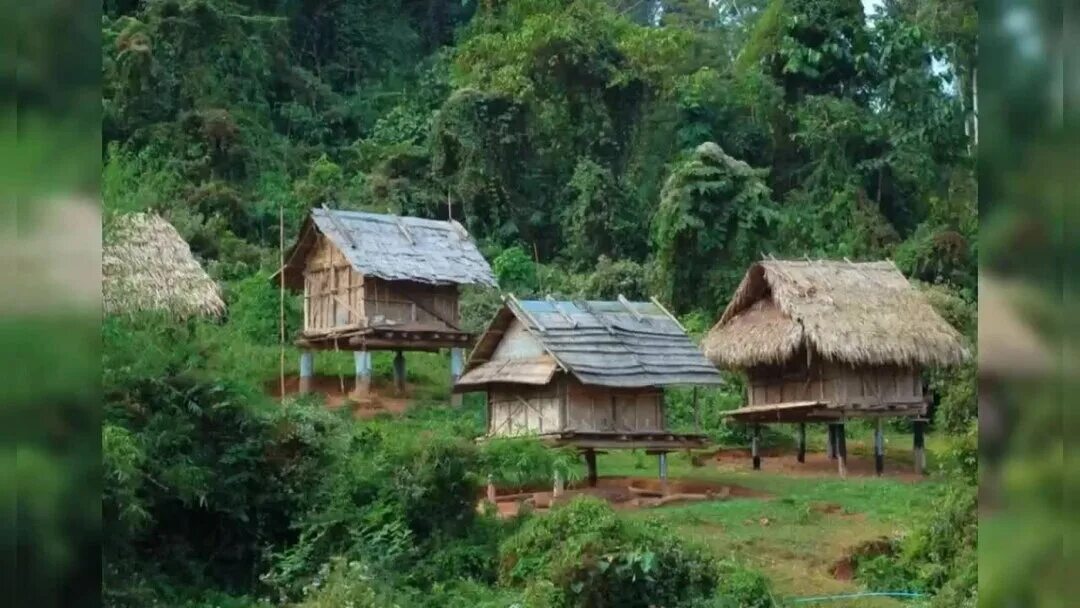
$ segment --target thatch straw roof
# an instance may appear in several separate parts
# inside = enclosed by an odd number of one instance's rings
[[[1004,282],[993,277],[984,275],[979,277],[979,341],[978,364],[980,376],[989,377],[1016,378],[1025,377],[1038,377],[1049,373],[1053,368],[1053,360],[1045,343],[1021,316],[1014,305],[1014,297],[1025,289],[1018,284]]]
[[[221,316],[225,308],[219,289],[194,257],[188,245],[173,226],[161,217],[153,214],[135,213],[116,216],[107,227],[102,259],[103,301],[106,315],[155,310],[164,311],[183,317],[195,315]]]
[[[842,261],[796,261],[764,260],[751,266],[719,321],[703,341],[706,356],[719,367],[736,368],[785,362],[806,346],[823,358],[859,365],[900,365],[957,364],[969,356],[961,335],[942,318],[890,261],[861,263]]]

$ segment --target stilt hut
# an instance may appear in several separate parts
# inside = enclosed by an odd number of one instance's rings
[[[883,466],[882,417],[901,416],[915,419],[916,466],[921,469],[922,435],[927,403],[921,372],[926,365],[955,365],[970,357],[961,335],[948,324],[890,261],[855,263],[848,261],[784,261],[769,258],[751,266],[719,320],[703,342],[706,356],[719,367],[744,371],[747,384],[747,406],[728,413],[731,419],[755,425],[753,448],[755,468],[759,468],[758,425],[766,423],[798,423],[800,427],[799,461],[805,458],[805,423],[828,422],[830,455],[836,458],[842,475],[846,467],[845,419],[876,418],[875,459],[879,475]]]
[[[103,227],[102,268],[102,298],[106,314],[125,314],[143,311],[158,311],[181,317],[200,315],[219,318],[226,309],[219,288],[192,254],[189,246],[170,223],[156,214],[133,213],[116,216]]]
[[[358,392],[366,392],[370,381],[372,351],[395,350],[394,375],[398,389],[404,388],[405,368],[404,352],[450,349],[452,382],[460,373],[464,348],[471,345],[474,337],[460,326],[459,286],[473,284],[497,286],[491,269],[462,225],[455,221],[442,221],[365,212],[324,209],[313,209],[301,228],[297,242],[288,253],[282,270],[285,287],[303,294],[303,330],[296,344],[305,349],[301,362],[301,391],[312,374],[314,351],[324,349],[354,351]]]
[[[484,390],[487,394],[488,437],[534,435],[553,445],[573,446],[584,452],[591,485],[596,483],[596,454],[597,450],[639,448],[660,456],[660,477],[665,480],[667,451],[704,445],[704,435],[672,433],[665,424],[664,387],[672,385],[721,385],[721,377],[692,342],[681,325],[659,302],[631,302],[621,297],[616,301],[521,301],[509,296],[477,343],[454,390],[461,392]]]

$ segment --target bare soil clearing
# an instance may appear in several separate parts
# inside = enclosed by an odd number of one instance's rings
[[[496,488],[496,506],[501,517],[510,517],[517,514],[526,503],[537,512],[543,512],[555,504],[564,503],[580,495],[594,496],[607,501],[617,510],[630,510],[663,506],[676,503],[751,497],[767,497],[767,493],[732,484],[694,480],[669,480],[665,491],[659,479],[648,477],[599,477],[595,487],[589,487],[585,479],[569,484],[558,498],[554,497],[551,487],[537,488]]]
[[[838,476],[838,463],[823,453],[806,453],[804,463],[798,463],[795,453],[785,453],[779,450],[769,450],[762,453],[761,463],[762,471],[793,476]],[[730,472],[753,470],[749,450],[728,448],[716,451],[713,456],[716,466],[721,470]],[[899,459],[890,459],[886,456],[883,477],[906,482],[917,482],[926,478],[914,472],[912,462]],[[849,453],[847,460],[847,476],[852,477],[876,477],[873,456]]]
[[[380,383],[373,381],[367,395],[361,397],[355,393],[355,377],[340,377],[336,375],[316,375],[311,378],[311,393],[321,397],[328,408],[335,409],[348,406],[356,418],[367,418],[382,413],[401,414],[406,410],[413,393],[413,385],[406,384],[404,392],[399,395],[393,385]],[[299,376],[289,374],[285,379],[285,396],[299,395]],[[276,378],[263,383],[265,392],[276,399],[282,398],[280,380]]]

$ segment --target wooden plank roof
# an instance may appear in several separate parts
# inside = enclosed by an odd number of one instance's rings
[[[303,262],[318,233],[325,235],[344,256],[358,273],[387,280],[404,280],[437,285],[466,284],[498,286],[488,263],[462,225],[453,220],[447,221],[356,211],[313,209],[301,229],[300,236],[288,255],[285,268],[287,285],[295,288],[302,287]]]
[[[723,379],[674,319],[658,305],[649,302],[609,301],[563,301],[545,300],[519,301],[510,296],[474,349],[466,368],[466,373],[488,362],[508,326],[515,319],[522,323],[557,364],[584,384],[614,387],[639,387],[674,385],[723,384]]]

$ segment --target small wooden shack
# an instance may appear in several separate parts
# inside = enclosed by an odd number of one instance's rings
[[[843,420],[859,417],[878,418],[875,446],[879,473],[883,462],[883,441],[880,429],[881,416],[904,416],[916,419],[916,446],[921,451],[922,419],[928,407],[921,372],[925,366],[958,364],[970,356],[959,333],[948,324],[890,261],[857,263],[846,261],[782,261],[769,258],[751,266],[719,320],[703,342],[706,356],[719,367],[744,371],[747,382],[747,405],[728,414],[732,419],[753,424],[788,422],[800,423],[800,462],[805,456],[805,422],[830,422],[830,456],[836,456],[843,473],[846,456]],[[755,454],[755,469],[761,463]]]
[[[703,435],[672,433],[665,424],[664,386],[722,384],[720,375],[695,346],[677,320],[657,302],[604,301],[519,301],[510,295],[478,341],[454,390],[461,392],[485,390],[488,398],[488,437],[534,435],[552,444],[574,446],[585,453],[591,483],[596,481],[595,450],[641,448],[661,456],[661,478],[666,477],[666,451],[703,445]]]
[[[442,221],[355,211],[313,209],[303,225],[296,243],[288,253],[283,270],[285,287],[303,294],[303,331],[296,343],[307,350],[301,364],[301,383],[311,372],[310,351],[321,349],[350,350],[356,352],[358,386],[366,387],[370,377],[370,351],[396,350],[394,370],[399,387],[404,384],[404,351],[434,351],[450,348],[454,378],[460,372],[464,347],[471,345],[473,336],[460,327],[459,286],[472,284],[497,286],[490,267],[462,225],[455,221]]]
[[[158,311],[184,318],[197,315],[220,317],[226,309],[219,288],[198,262],[187,243],[170,223],[158,215],[149,213],[131,213],[116,216],[103,225],[102,269],[102,300],[106,314],[126,314],[144,311]]]

